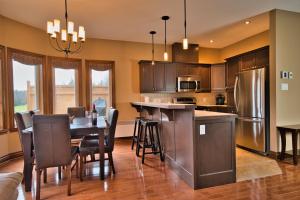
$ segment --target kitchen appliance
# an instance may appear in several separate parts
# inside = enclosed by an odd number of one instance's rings
[[[173,99],[173,103],[178,104],[195,104],[196,106],[197,101],[195,97],[174,97]]]
[[[216,97],[216,105],[224,105],[225,101],[225,96],[222,94],[218,94]]]
[[[200,90],[200,77],[192,76],[180,76],[182,77],[177,77],[177,92],[199,92]]]
[[[268,134],[269,134],[266,128],[267,127],[265,103],[265,68],[261,68],[252,70],[240,72],[236,77],[235,85],[234,90],[234,100],[238,116],[236,123],[236,144],[241,147],[263,153],[267,153],[269,144],[268,143],[269,138]]]

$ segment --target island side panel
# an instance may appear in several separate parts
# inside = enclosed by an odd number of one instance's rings
[[[231,183],[236,182],[236,168],[235,145],[235,117],[223,117],[221,118],[196,119],[195,124],[195,185],[196,189],[203,188]],[[200,135],[200,125],[205,125],[205,135]]]
[[[193,138],[194,116],[194,109],[188,109],[184,110],[174,110],[175,140],[175,162],[173,162],[174,169],[176,170],[178,175],[189,185],[194,189],[194,154],[193,150],[194,146]]]

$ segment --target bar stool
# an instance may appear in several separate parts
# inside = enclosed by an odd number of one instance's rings
[[[164,161],[160,140],[159,131],[158,127],[159,123],[160,122],[156,121],[142,119],[141,121],[140,119],[141,127],[141,131],[140,131],[138,136],[137,151],[137,156],[139,156],[139,152],[141,147],[143,149],[142,160],[143,165],[144,163],[145,155],[148,154],[155,154],[159,153],[161,161]],[[150,148],[151,150],[150,152],[146,152],[146,148]]]
[[[135,143],[137,144],[138,147],[138,135],[140,131],[141,125],[140,121],[142,121],[140,120],[145,118],[142,117],[136,117],[135,122],[133,135],[132,140],[131,150],[132,149],[133,151]],[[137,128],[137,132],[136,134],[136,130]]]

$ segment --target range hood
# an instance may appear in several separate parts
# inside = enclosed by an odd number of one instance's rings
[[[197,44],[189,44],[189,48],[187,50],[183,50],[182,45],[182,43],[174,43],[172,46],[172,61],[175,62],[193,63],[199,63],[199,45]]]

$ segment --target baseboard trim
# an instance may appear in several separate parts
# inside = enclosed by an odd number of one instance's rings
[[[23,152],[21,151],[17,151],[19,152],[14,152],[1,157],[0,158],[0,166],[8,162],[9,161],[23,156]]]

